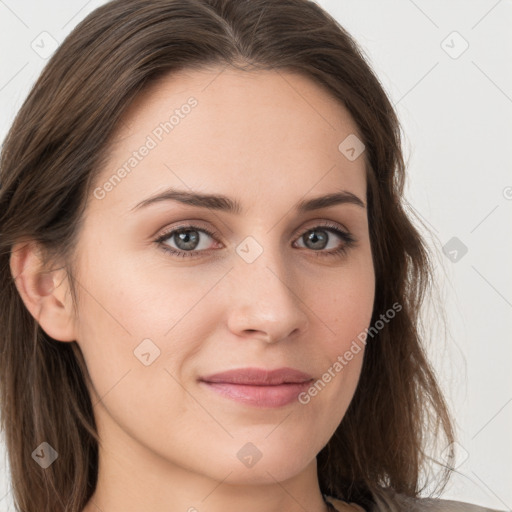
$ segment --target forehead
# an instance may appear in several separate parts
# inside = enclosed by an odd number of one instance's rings
[[[363,196],[365,191],[364,157],[351,162],[341,153],[338,146],[348,136],[355,134],[360,138],[357,127],[345,106],[322,87],[309,78],[298,73],[279,70],[243,71],[218,67],[198,70],[184,70],[164,76],[141,93],[126,111],[112,140],[107,165],[97,182],[101,185],[124,166],[123,179],[108,195],[107,200],[121,201],[149,194],[167,186],[178,185],[182,188],[199,189],[229,194],[230,190],[241,193],[282,195],[286,193],[297,198],[305,195],[315,187],[320,192],[337,187],[345,188]]]
[[[165,75],[145,89],[132,103],[123,116],[122,125],[130,127],[134,122],[149,129],[158,110],[161,120],[168,119],[170,114],[192,96],[196,98],[201,109],[194,108],[195,118],[199,112],[203,121],[211,120],[218,129],[237,125],[242,117],[248,130],[252,125],[255,129],[261,129],[261,120],[265,126],[278,125],[280,118],[293,119],[297,121],[307,121],[311,126],[311,130],[326,132],[349,129],[355,134],[358,129],[347,109],[330,91],[310,78],[297,72],[278,70],[243,71],[231,68],[214,67],[201,69],[182,70]],[[250,121],[246,116],[250,112],[253,116]],[[294,126],[288,126],[288,131],[293,131]]]

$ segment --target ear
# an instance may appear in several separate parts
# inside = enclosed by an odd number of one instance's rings
[[[14,245],[11,252],[10,267],[18,291],[26,307],[42,328],[49,336],[58,341],[72,341],[76,340],[73,305],[66,273],[64,269],[49,271],[43,267],[43,262],[39,245],[35,242],[27,242]]]

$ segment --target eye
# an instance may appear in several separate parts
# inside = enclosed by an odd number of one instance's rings
[[[173,228],[160,236],[154,241],[160,248],[171,255],[182,257],[197,257],[202,254],[199,253],[210,252],[208,238],[212,238],[216,240],[221,236],[218,233],[205,228],[192,225],[184,225]],[[327,257],[344,255],[356,242],[355,238],[348,232],[343,230],[336,224],[328,223],[316,226],[304,232],[298,239],[304,242],[305,247],[300,247],[309,249],[317,255]],[[332,250],[326,251],[325,247],[334,244]],[[176,248],[170,246],[169,241],[172,241]]]
[[[173,229],[162,235],[155,241],[165,251],[176,256],[187,257],[195,257],[197,252],[208,252],[208,250],[200,246],[204,244],[205,233],[209,237],[217,238],[218,234],[207,229],[192,225],[184,225]],[[164,242],[169,240],[173,240],[178,249],[175,249],[169,246],[169,244]]]
[[[328,223],[316,226],[308,230],[299,238],[307,248],[311,249],[315,252],[317,256],[338,256],[343,255],[351,248],[355,245],[356,241],[354,237],[348,232],[339,228],[336,224]],[[335,246],[329,251],[323,250],[333,242]],[[340,245],[335,239],[341,239],[343,243]]]

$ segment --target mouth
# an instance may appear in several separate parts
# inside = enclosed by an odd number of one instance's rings
[[[237,369],[211,375],[198,379],[201,385],[223,397],[248,405],[263,408],[271,408],[282,407],[296,401],[299,394],[309,387],[314,379],[308,374],[292,368],[286,367],[273,370],[269,370],[257,368],[249,368]]]

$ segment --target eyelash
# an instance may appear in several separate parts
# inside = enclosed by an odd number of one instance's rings
[[[200,256],[200,253],[209,252],[209,250],[199,250],[183,251],[174,249],[163,243],[177,233],[183,231],[200,231],[205,233],[216,240],[220,234],[205,228],[193,225],[183,225],[174,228],[159,236],[155,241],[162,250],[174,256],[188,258],[186,257],[194,258]],[[355,238],[348,232],[340,230],[338,226],[327,222],[327,223],[315,226],[304,231],[299,238],[310,232],[322,229],[333,233],[340,237],[345,243],[338,248],[330,251],[318,250],[310,250],[315,253],[317,257],[340,257],[345,255],[356,243]]]

